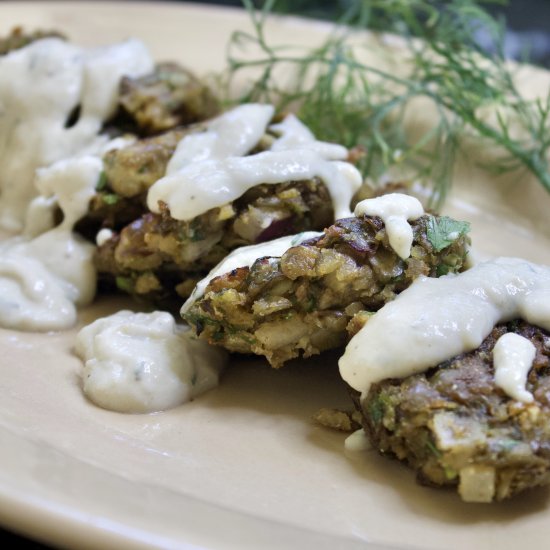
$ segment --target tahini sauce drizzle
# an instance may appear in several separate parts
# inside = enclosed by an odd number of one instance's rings
[[[96,287],[96,270],[93,264],[94,247],[72,231],[74,225],[86,212],[103,168],[100,158],[106,151],[123,147],[128,144],[128,139],[118,138],[104,144],[95,155],[82,155],[58,161],[47,167],[37,169],[34,184],[41,195],[32,200],[27,211],[27,220],[23,236],[0,241],[0,326],[22,330],[61,330],[71,327],[76,321],[76,306],[85,306],[93,300]],[[54,228],[54,210],[57,206],[63,211],[63,222]]]
[[[339,362],[340,372],[344,380],[365,396],[372,384],[388,378],[401,378],[423,371],[457,355],[478,348],[497,323],[520,318],[550,331],[550,268],[514,258],[499,258],[478,264],[468,271],[457,275],[450,274],[439,278],[420,278],[394,300],[379,310],[351,340]],[[520,375],[524,371],[525,367],[520,367]],[[506,384],[505,391],[511,391]]]
[[[103,123],[115,112],[119,82],[123,75],[138,76],[151,71],[154,65],[144,45],[140,41],[132,40],[105,48],[84,50],[57,38],[47,38],[0,57],[0,227],[13,232],[24,230],[23,236],[10,238],[0,243],[0,326],[23,330],[55,330],[68,328],[76,322],[76,306],[90,303],[95,294],[96,276],[92,261],[94,247],[72,232],[73,224],[85,214],[102,169],[101,155],[106,149],[124,146],[124,139],[108,142],[108,137],[99,135]],[[63,222],[54,228],[54,212],[57,205],[63,211]],[[68,128],[67,121],[77,108],[80,112],[76,123]]]
[[[88,304],[93,300],[96,286],[96,273],[93,263],[94,246],[72,232],[74,223],[85,213],[102,169],[102,162],[97,157],[86,156],[59,161],[38,171],[36,182],[37,188],[47,197],[51,196],[62,210],[64,218],[60,225],[33,238],[15,237],[0,243],[0,326],[22,330],[57,330],[69,328],[76,322],[76,307]],[[48,223],[43,221],[37,223],[43,227]]]
[[[202,297],[207,286],[214,278],[228,273],[234,269],[241,267],[251,267],[257,259],[270,256],[279,257],[283,255],[288,249],[305,241],[311,239],[321,236],[324,233],[318,232],[303,232],[296,235],[292,235],[286,236],[259,244],[241,247],[234,250],[212,269],[207,276],[198,282],[192,293],[181,308],[181,315],[185,314],[198,299]]]
[[[412,227],[408,222],[420,218],[424,213],[423,207],[419,200],[414,197],[398,193],[393,193],[378,197],[361,201],[356,206],[354,213],[357,216],[364,215],[380,217],[384,223],[390,245],[399,256],[403,259],[407,259],[411,253],[411,249],[414,238]]]
[[[253,104],[244,104],[229,111],[210,121],[205,132],[190,134],[182,138],[168,164],[166,174],[173,174],[194,162],[200,162],[208,159],[225,158],[231,156],[241,156],[247,154],[261,139],[269,122],[275,113],[273,105]]]
[[[493,357],[495,373],[494,377],[496,385],[502,389],[513,398],[521,402],[529,403],[534,400],[533,395],[525,389],[528,372],[531,368],[536,355],[536,349],[533,343],[523,336],[513,333],[506,333],[498,339],[493,349]]]
[[[36,168],[49,165],[58,160],[97,149],[98,144],[103,144],[107,138],[97,138],[103,123],[114,113],[119,82],[123,75],[138,76],[151,71],[154,63],[144,45],[140,41],[132,40],[106,48],[84,50],[57,38],[46,38],[0,57],[0,227],[13,232],[21,231],[28,203],[36,194],[33,181]],[[78,120],[72,127],[65,127],[71,114],[79,106],[81,111]]]
[[[249,189],[260,184],[275,184],[292,180],[299,181],[318,177],[325,183],[332,198],[336,218],[351,216],[350,201],[362,182],[361,175],[353,165],[338,159],[345,159],[348,151],[340,146],[316,141],[312,133],[294,117],[272,128],[281,135],[272,145],[271,150],[244,157],[256,144],[266,130],[270,105],[241,105],[242,127],[255,129],[245,133],[244,145],[233,137],[233,110],[223,115],[209,125],[207,132],[183,137],[164,177],[150,187],[147,198],[148,208],[154,212],[159,212],[159,200],[167,204],[172,217],[179,220],[190,220],[212,208],[221,206],[236,199]]]

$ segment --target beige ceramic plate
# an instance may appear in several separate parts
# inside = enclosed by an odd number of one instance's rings
[[[417,487],[409,470],[371,454],[345,456],[343,449],[344,436],[315,427],[309,418],[320,406],[347,406],[346,393],[337,376],[334,358],[324,358],[274,371],[252,361],[230,367],[219,389],[194,402],[162,414],[140,416],[122,415],[98,409],[84,399],[80,387],[80,362],[71,353],[74,333],[35,335],[0,331],[0,523],[51,542],[79,547],[117,547],[302,548],[354,548],[370,543],[368,547],[469,549],[547,547],[550,513],[549,492],[541,489],[511,502],[491,506],[462,504],[454,494]],[[133,35],[146,41],[157,59],[178,59],[201,71],[222,67],[225,42],[231,30],[246,25],[246,17],[239,12],[156,3],[4,3],[0,4],[0,34],[15,25],[63,29],[76,41],[88,45],[105,43]],[[519,182],[514,178],[496,183],[472,167],[472,162],[462,165],[450,211],[473,222],[474,245],[483,254],[522,255],[534,261],[550,263],[547,217],[550,199],[529,179]],[[314,42],[327,30],[324,25],[286,20],[275,22],[272,31],[279,38]],[[528,70],[522,80],[529,91],[548,90],[548,75]],[[81,316],[84,323],[103,310],[121,305],[103,303]]]

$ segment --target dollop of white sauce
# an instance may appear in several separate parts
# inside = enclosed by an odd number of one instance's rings
[[[412,228],[408,222],[420,218],[424,213],[423,207],[419,200],[414,197],[408,195],[397,193],[393,193],[370,199],[363,200],[357,204],[354,213],[357,216],[364,215],[380,217],[384,222],[390,245],[397,254],[403,259],[407,259],[410,255],[414,236]]]
[[[372,384],[388,378],[400,378],[421,372],[459,354],[476,349],[489,334],[496,324],[519,318],[550,331],[550,268],[514,258],[499,258],[478,264],[468,271],[457,275],[451,274],[438,278],[421,277],[395,299],[379,310],[351,340],[339,362],[340,372],[344,380],[365,396]]]
[[[219,376],[227,355],[222,350],[210,346],[204,342],[190,339],[188,330],[177,325],[170,314],[163,312],[154,312],[149,314],[121,311],[113,315],[97,320],[82,329],[77,335],[76,352],[84,360],[83,389],[89,399],[102,408],[127,413],[144,413],[165,410],[181,404],[210,389],[218,384]]]
[[[344,446],[346,451],[353,452],[363,452],[372,448],[372,447],[365,431],[362,428],[357,430],[350,435],[345,439]]]
[[[498,339],[493,349],[493,357],[495,373],[495,383],[510,396],[515,399],[522,402],[529,403],[534,400],[533,395],[525,388],[528,373],[531,368],[536,355],[536,349],[533,343],[523,336],[513,333],[506,333]]]
[[[298,181],[318,177],[325,183],[331,195],[337,218],[351,216],[350,203],[353,195],[361,185],[362,177],[353,165],[341,161],[347,158],[347,149],[343,146],[317,141],[309,129],[293,115],[289,115],[279,124],[272,125],[270,129],[279,135],[269,150],[255,155],[244,157],[259,141],[265,132],[274,112],[271,105],[247,104],[236,108],[210,122],[205,132],[185,136],[180,142],[167,168],[166,175],[153,184],[148,191],[147,202],[149,209],[154,212],[160,212],[159,201],[168,205],[172,217],[179,220],[190,220],[212,208],[221,206],[236,199],[249,189],[260,184],[275,184],[292,180]]]
[[[197,283],[195,288],[190,296],[183,305],[181,309],[181,315],[185,314],[197,300],[203,296],[206,288],[212,279],[230,272],[235,269],[241,267],[251,267],[257,259],[270,256],[276,257],[280,257],[290,248],[302,243],[307,240],[321,236],[324,233],[311,231],[292,235],[286,236],[259,244],[241,247],[234,250],[212,269],[207,276]]]
[[[99,230],[96,236],[96,243],[98,247],[100,247],[108,241],[114,236],[114,232],[108,228],[104,228]]]
[[[57,38],[46,38],[0,57],[0,227],[15,232],[22,230],[27,205],[36,194],[33,182],[36,169],[68,157],[94,150],[106,139],[97,138],[103,123],[114,113],[120,79],[123,75],[140,76],[153,70],[153,62],[145,46],[136,39],[105,48],[85,50]],[[70,115],[79,106],[80,114],[76,123],[71,127],[65,127]]]

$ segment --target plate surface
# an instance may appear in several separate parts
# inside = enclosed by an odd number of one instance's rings
[[[83,547],[114,545],[123,548],[179,547],[240,548],[359,548],[431,548],[513,549],[528,541],[531,547],[546,547],[550,513],[549,490],[537,490],[506,503],[491,506],[463,504],[453,493],[418,487],[408,469],[372,454],[344,454],[344,435],[317,428],[309,418],[321,406],[348,408],[346,392],[338,377],[335,357],[325,357],[274,371],[252,359],[230,366],[218,388],[190,404],[154,415],[124,415],[98,409],[83,398],[80,386],[80,361],[71,353],[75,331],[57,334],[27,334],[3,330],[0,334],[0,523],[54,543]],[[157,60],[176,59],[201,72],[222,68],[226,42],[231,30],[248,26],[247,16],[238,11],[159,3],[4,3],[0,4],[0,34],[15,26],[63,29],[77,44],[101,45],[133,35],[146,41]],[[513,176],[497,181],[477,169],[472,158],[458,167],[456,188],[446,211],[473,223],[474,248],[481,254],[522,256],[541,263],[550,263],[550,231],[547,220],[550,198],[531,179]],[[313,43],[327,31],[326,25],[284,18],[273,23],[271,30],[278,41]],[[549,74],[527,69],[521,79],[528,91],[548,90]],[[112,308],[128,304],[102,301],[81,315],[81,324]]]

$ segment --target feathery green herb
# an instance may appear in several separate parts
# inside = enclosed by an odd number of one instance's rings
[[[277,0],[265,0],[261,9],[256,9],[251,0],[243,0],[254,25],[254,33],[238,31],[233,34],[228,50],[229,84],[248,75],[248,84],[238,101],[268,101],[274,103],[280,112],[296,108],[300,117],[320,139],[339,142],[349,147],[357,146],[363,153],[359,166],[363,173],[375,179],[386,173],[401,173],[432,187],[430,206],[437,208],[442,204],[451,185],[455,158],[464,138],[480,140],[483,146],[500,153],[489,168],[498,173],[524,168],[533,173],[546,189],[550,191],[549,153],[550,147],[550,92],[545,99],[530,101],[523,98],[514,83],[513,72],[506,60],[502,48],[503,26],[484,9],[483,2],[472,0],[452,0],[445,2],[430,0],[355,0],[322,45],[308,50],[271,44],[266,33],[266,20],[277,8]],[[406,72],[381,68],[364,60],[363,49],[372,48],[372,41],[358,44],[357,29],[384,29],[401,36],[405,44]],[[437,121],[413,141],[407,135],[403,122],[408,105],[421,98],[437,110]],[[494,52],[490,54],[477,44],[479,31],[491,36]],[[493,112],[492,118],[480,116],[482,111]]]

